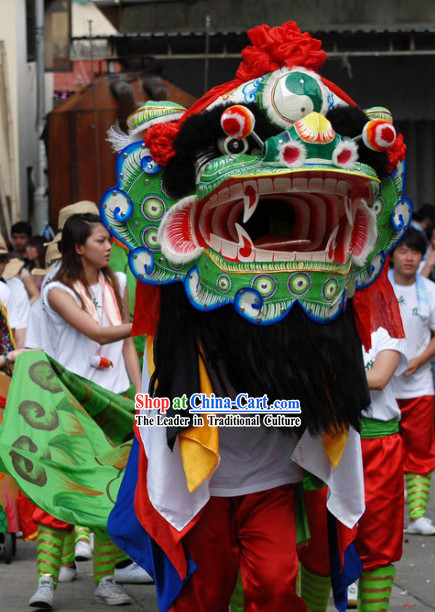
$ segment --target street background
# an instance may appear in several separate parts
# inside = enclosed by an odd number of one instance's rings
[[[435,537],[411,536],[405,535],[403,559],[397,566],[395,583],[389,609],[391,611],[411,609],[421,612],[435,610]],[[17,555],[10,565],[5,565],[0,552],[0,612],[21,612],[28,609],[27,602],[35,590],[36,552],[36,543],[18,540]],[[78,564],[79,579],[72,583],[60,584],[55,595],[55,608],[60,612],[84,612],[90,610],[94,612],[107,612],[107,605],[95,604],[93,600],[94,584],[92,578],[92,562]],[[126,585],[126,590],[135,603],[127,608],[131,612],[143,610],[150,612],[158,612],[158,608],[153,585]],[[427,514],[435,519],[435,494],[433,486]],[[336,609],[331,605],[327,612],[331,612]]]

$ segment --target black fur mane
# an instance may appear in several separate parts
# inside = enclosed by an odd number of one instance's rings
[[[332,432],[351,425],[358,429],[361,411],[368,407],[370,402],[362,356],[361,344],[354,324],[351,303],[336,320],[327,324],[319,324],[309,319],[297,304],[281,322],[268,326],[258,326],[243,319],[230,305],[205,313],[197,310],[190,305],[182,285],[176,283],[162,287],[161,306],[161,317],[154,347],[155,370],[150,389],[155,395],[172,397],[178,394],[199,392],[198,376],[194,371],[197,367],[198,346],[202,347],[206,367],[213,380],[217,380],[219,389],[214,388],[216,395],[246,393],[254,397],[262,397],[266,392],[270,402],[276,399],[299,399],[301,406],[303,427],[298,433],[307,428],[313,435],[323,431]]]

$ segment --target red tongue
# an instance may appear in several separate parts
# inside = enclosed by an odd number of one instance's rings
[[[312,241],[304,239],[298,240],[291,240],[285,239],[281,236],[271,234],[260,238],[254,241],[254,245],[257,247],[268,250],[268,249],[278,251],[305,251],[310,245]]]

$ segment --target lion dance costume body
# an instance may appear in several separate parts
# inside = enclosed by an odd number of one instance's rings
[[[345,609],[345,586],[362,570],[350,546],[355,526],[365,509],[359,426],[361,413],[370,403],[360,344],[369,349],[371,333],[382,326],[392,338],[404,337],[398,307],[385,271],[387,255],[407,229],[413,208],[402,195],[405,170],[403,138],[394,131],[391,113],[381,106],[362,111],[345,93],[317,73],[326,58],[319,42],[290,22],[278,27],[259,26],[248,33],[252,44],[244,50],[235,80],[212,89],[187,110],[172,102],[148,102],[129,117],[129,135],[112,128],[110,138],[118,151],[117,184],[103,196],[99,208],[104,225],[129,251],[129,266],[138,280],[134,327],[147,335],[143,387],[156,397],[175,398],[199,393],[233,399],[238,395],[301,402],[301,427],[291,428],[274,421],[267,426],[212,427],[204,414],[204,427],[193,425],[194,414],[170,408],[166,427],[137,427],[128,462],[132,418],[127,401],[69,373],[42,353],[19,356],[0,435],[1,463],[36,504],[62,521],[105,529],[106,521],[112,539],[155,578],[160,610],[226,612],[240,571],[246,610],[306,610],[306,605],[295,589],[298,566],[296,543],[308,539],[300,482],[304,476],[327,485],[328,528],[332,578],[338,608]],[[36,401],[27,401],[30,383]],[[27,377],[27,388],[20,384],[19,375]]]
[[[108,230],[129,249],[129,264],[138,280],[136,325],[147,333],[148,371],[145,376],[151,395],[172,398],[199,392],[233,398],[238,394],[300,400],[302,425],[297,431],[284,427],[195,427],[191,424],[136,428],[136,438],[115,508],[108,522],[114,540],[155,577],[160,609],[226,611],[240,567],[246,610],[305,610],[305,605],[294,589],[297,572],[296,538],[297,485],[306,470],[328,484],[328,511],[350,530],[364,511],[358,430],[361,411],[370,404],[361,354],[361,342],[368,347],[371,332],[382,326],[394,337],[404,337],[397,305],[383,268],[388,253],[408,228],[412,205],[402,197],[405,149],[401,135],[396,136],[389,110],[378,106],[363,111],[343,92],[317,73],[326,58],[319,42],[290,22],[280,27],[259,26],[248,32],[252,45],[245,49],[235,79],[208,92],[187,111],[172,102],[148,102],[129,117],[129,135],[112,130],[111,139],[118,151],[117,184],[101,198],[100,213]]]

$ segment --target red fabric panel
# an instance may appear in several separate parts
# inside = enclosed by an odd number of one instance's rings
[[[334,83],[323,77],[321,77],[321,80],[332,92],[338,96],[348,104],[352,106],[357,106],[356,102],[351,99],[343,90],[334,84]]]
[[[135,304],[135,308],[133,317],[132,336],[151,335],[155,335],[157,329],[160,313],[160,288],[152,285],[146,284],[142,282],[136,282]]]
[[[327,487],[315,490],[304,491],[305,508],[310,530],[310,539],[298,547],[298,553],[301,563],[312,573],[325,577],[330,575],[329,549],[327,519],[326,503],[327,495]]]
[[[21,529],[23,533],[23,541],[32,540],[37,536],[37,526],[33,519],[34,512],[37,508],[24,494],[21,490],[16,503],[20,522]]]
[[[295,516],[296,494],[294,485],[285,485],[268,490],[236,497],[211,497],[199,521],[183,539],[189,555],[199,567],[186,585],[171,610],[178,612],[202,611],[227,612],[232,592],[236,582],[239,565],[242,578],[246,612],[256,612],[260,610],[306,612],[306,607],[302,599],[296,595],[296,579],[298,571],[298,559],[296,553],[296,539]]]
[[[404,509],[404,483],[402,441],[399,434],[370,439],[361,439],[364,473],[365,495],[366,509],[358,524],[358,533],[355,541],[355,545],[363,563],[364,571],[371,571],[377,568],[389,565],[401,559],[402,553]]]
[[[434,396],[421,396],[423,397],[408,399],[397,399],[401,410],[401,418],[400,425],[402,434],[404,454],[404,472],[425,475],[435,469],[435,447],[434,424]]]
[[[299,559],[308,570],[313,573],[325,577],[330,575],[329,547],[326,503],[327,497],[327,488],[325,485],[323,488],[311,491],[304,491],[305,506],[311,535],[309,541],[298,548]],[[342,565],[344,561],[344,552],[356,537],[358,527],[356,526],[352,529],[348,528],[336,519],[337,540]]]
[[[182,541],[181,541],[186,534],[198,520],[201,514],[200,513],[180,532],[170,525],[151,503],[147,491],[147,469],[148,465],[141,438],[136,425],[134,425],[135,434],[139,443],[139,457],[138,476],[135,494],[134,509],[137,518],[143,527],[162,549],[174,566],[179,575],[182,580],[186,577],[187,569],[187,562]]]
[[[55,529],[62,530],[72,531],[73,525],[67,523],[59,520],[37,507],[36,506],[33,515],[33,520],[36,524],[41,525]]]
[[[392,286],[388,278],[388,256],[383,268],[379,276],[371,285],[364,289],[357,291],[352,300],[356,325],[362,343],[367,353],[371,347],[371,333],[382,327],[389,333],[390,337],[397,338],[405,338],[399,306]]]

